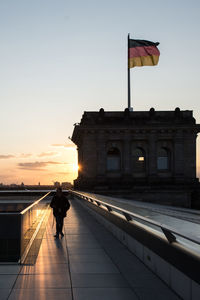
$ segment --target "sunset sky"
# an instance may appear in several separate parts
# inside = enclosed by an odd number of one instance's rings
[[[55,181],[72,181],[77,175],[77,157],[76,148],[67,137],[72,135],[74,123],[79,122],[84,111],[98,110],[102,107],[106,110],[118,111],[123,110],[127,107],[127,34],[130,33],[131,38],[144,39],[156,42],[160,42],[159,49],[161,53],[158,66],[131,69],[132,102],[133,110],[149,110],[152,106],[157,110],[173,110],[178,107],[183,110],[193,110],[196,121],[200,124],[200,62],[199,58],[200,46],[200,2],[196,0],[154,0],[150,1],[118,0],[76,0],[72,1],[62,0],[9,0],[0,2],[0,34],[1,38],[0,57],[0,139],[1,143],[0,152],[0,182],[7,184],[13,183],[38,184],[50,184]],[[198,137],[198,149],[200,141]],[[198,162],[200,154],[198,150]]]

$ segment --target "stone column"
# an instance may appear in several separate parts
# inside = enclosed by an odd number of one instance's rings
[[[175,137],[174,142],[174,157],[171,157],[172,161],[173,165],[172,163],[173,168],[172,171],[174,175],[176,183],[177,182],[183,181],[184,173],[184,145],[183,134],[182,132],[178,132]]]
[[[189,133],[185,139],[185,148],[184,155],[185,153],[184,160],[187,161],[187,164],[184,164],[184,174],[186,178],[190,181],[190,180],[194,180],[196,177],[196,137],[197,137],[196,133],[191,133],[193,132]]]
[[[80,167],[80,169],[78,169],[78,177],[82,176],[81,175],[81,171],[82,161],[82,149],[80,145],[78,148],[77,146],[78,158],[78,164]]]
[[[100,130],[98,133],[97,138],[97,176],[98,180],[102,181],[105,180],[106,174],[106,139],[105,135],[104,130]]]
[[[124,134],[123,145],[123,158],[122,156],[123,162],[123,173],[124,177],[129,178],[131,177],[131,142],[130,135],[128,131],[127,130]]]
[[[83,137],[83,142],[80,153],[81,165],[81,174],[84,179],[90,177],[89,169],[90,167],[89,160],[90,148],[90,142],[89,137],[87,133],[87,131],[85,131]]]
[[[150,182],[152,181],[153,183],[156,179],[157,175],[157,150],[156,145],[157,139],[156,132],[155,130],[150,133],[148,141],[149,143],[149,152],[147,153],[148,157],[148,178]]]

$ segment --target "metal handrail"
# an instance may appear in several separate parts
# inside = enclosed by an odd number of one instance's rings
[[[44,195],[40,198],[31,204],[22,211],[21,210],[20,214],[23,214],[31,208],[36,205],[42,200],[46,197],[52,192],[50,191]]]
[[[52,191],[50,191],[48,192],[37,200],[32,203],[25,208],[20,212],[16,211],[18,212],[9,212],[11,211],[0,212],[0,215],[16,215],[20,214],[22,215],[36,205],[42,200],[49,195]],[[1,203],[3,203],[2,201]]]
[[[105,206],[110,213],[117,211],[119,213],[124,217],[125,217],[127,222],[133,221],[131,220],[133,219],[137,219],[141,221],[144,221],[149,224],[160,228],[164,234],[170,244],[171,243],[176,242],[176,238],[175,235],[176,235],[192,242],[198,245],[200,245],[200,240],[199,238],[192,235],[188,236],[189,235],[180,232],[169,226],[142,216],[119,207],[112,204],[108,204],[108,203],[90,196],[83,194],[80,192],[72,191],[71,189],[71,193],[76,195],[85,200],[90,201],[95,205],[94,203],[96,202],[98,206],[102,206],[101,205]]]

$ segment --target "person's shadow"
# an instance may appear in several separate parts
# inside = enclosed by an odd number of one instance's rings
[[[55,240],[54,240],[58,253],[59,253],[59,257],[60,256],[64,255],[65,256],[67,255],[66,244],[65,237],[61,238],[63,239],[55,238]]]

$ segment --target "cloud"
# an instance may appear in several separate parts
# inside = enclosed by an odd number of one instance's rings
[[[49,161],[45,162],[41,162],[35,161],[37,162],[30,162],[22,163],[18,163],[18,167],[21,169],[28,170],[39,170],[43,171],[46,169],[43,169],[49,165],[55,165],[64,164],[61,162]]]
[[[50,156],[54,156],[58,154],[58,152],[43,152],[39,154],[38,153],[38,157],[43,157]]]
[[[60,147],[68,149],[76,149],[76,147],[73,143],[69,143],[67,144],[53,144],[50,146],[56,147]]]
[[[32,154],[30,153],[23,153],[18,157],[23,158],[27,158],[32,156]]]
[[[45,162],[48,164],[66,164],[62,162],[49,161]]]
[[[13,155],[0,155],[0,159],[8,159],[16,157]]]

